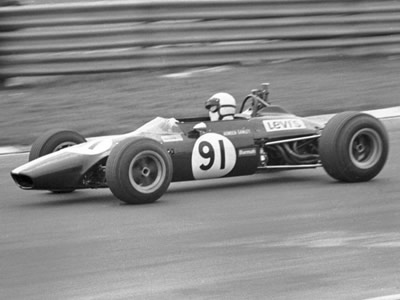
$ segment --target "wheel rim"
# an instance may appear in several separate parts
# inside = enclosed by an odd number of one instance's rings
[[[379,160],[382,155],[383,147],[382,140],[379,135],[375,130],[369,128],[365,128],[360,130],[352,137],[349,147],[350,157],[353,164],[359,168],[363,169],[367,169],[375,165]]]
[[[151,193],[157,190],[161,186],[166,175],[166,165],[162,157],[157,153],[153,151],[143,151],[134,157],[131,162],[129,168],[129,179],[132,186],[138,191],[142,193]]]
[[[68,142],[64,142],[57,145],[53,150],[53,152],[56,152],[65,148],[71,147],[72,146],[77,145],[77,143],[70,141],[66,141]]]

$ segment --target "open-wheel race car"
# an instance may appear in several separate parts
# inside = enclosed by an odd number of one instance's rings
[[[158,117],[132,132],[120,135],[86,139],[75,131],[67,130],[52,130],[37,139],[32,146],[29,156],[29,162],[11,171],[11,175],[17,185],[26,190],[48,190],[58,193],[72,192],[77,189],[94,188],[109,188],[115,196],[124,202],[133,204],[150,203],[160,198],[167,190],[171,182],[250,175],[257,172],[281,169],[298,169],[323,167],[330,176],[337,180],[347,182],[359,182],[371,180],[382,170],[388,155],[388,136],[385,128],[379,120],[368,114],[357,112],[345,112],[337,114],[325,124],[316,123],[310,119],[297,116],[268,101],[268,84],[263,84],[261,89],[253,90],[243,101],[231,120],[223,120],[211,121],[209,117],[183,118],[179,119]]]

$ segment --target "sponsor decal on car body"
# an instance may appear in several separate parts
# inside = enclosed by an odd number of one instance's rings
[[[293,119],[295,118],[291,119],[285,119],[269,120],[265,120],[264,119],[263,124],[267,132],[281,131],[288,130],[294,130],[303,129],[307,128],[303,120],[299,119]]]
[[[239,157],[251,156],[255,156],[257,153],[257,152],[256,148],[247,148],[245,149],[239,149],[238,154]]]
[[[183,139],[181,135],[177,134],[173,135],[162,135],[161,138],[163,142],[172,142],[183,141]]]
[[[242,129],[226,131],[223,132],[223,135],[228,136],[240,135],[244,135],[251,134],[251,130],[247,128],[243,128],[245,129]]]

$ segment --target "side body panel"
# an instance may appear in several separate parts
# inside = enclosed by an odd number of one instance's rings
[[[233,121],[213,122],[206,121],[198,123],[203,123],[205,129],[197,134],[193,134],[193,127],[197,122],[182,123],[180,127],[185,131],[181,141],[164,142],[167,151],[172,155],[174,170],[173,181],[178,181],[206,179],[254,174],[257,168],[259,160],[259,149],[254,143],[252,124],[246,120],[231,120]]]
[[[304,118],[298,117],[294,115],[290,114],[270,113],[270,114],[248,120],[252,123],[254,130],[254,139],[261,139],[270,141],[296,137],[303,136],[311,135],[316,133],[322,128],[321,124],[318,124]]]

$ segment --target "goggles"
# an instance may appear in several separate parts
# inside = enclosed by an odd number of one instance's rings
[[[213,105],[209,107],[208,110],[213,113],[216,112],[217,112],[218,108],[218,106],[214,105]]]
[[[218,111],[219,105],[219,99],[215,98],[213,98],[209,99],[206,103],[206,110],[207,108],[210,112],[214,112],[213,113]]]

